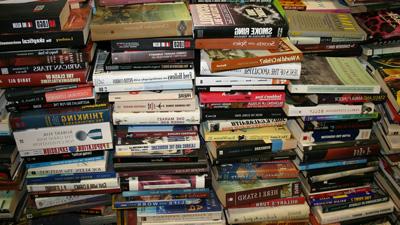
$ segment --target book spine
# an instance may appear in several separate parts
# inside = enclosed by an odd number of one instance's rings
[[[233,224],[237,223],[242,224],[249,223],[253,223],[267,221],[288,221],[293,220],[308,219],[310,211],[310,209],[306,203],[301,205],[292,205],[277,207],[259,208],[255,208],[251,211],[247,209],[245,212],[240,212],[241,209],[234,209],[228,211],[229,215],[227,218],[229,224]],[[230,212],[233,210],[235,210],[235,213]]]
[[[262,50],[264,49],[269,50],[273,50],[278,49],[280,44],[281,40],[280,38],[222,38],[214,38],[216,39],[209,38],[211,39],[195,39],[195,48],[198,49],[243,49]]]
[[[124,101],[132,101],[165,100],[187,100],[195,98],[196,95],[194,93],[191,89],[186,89],[188,90],[173,90],[157,92],[142,92],[138,91],[134,92],[130,92],[110,93],[109,96],[109,101],[111,102]]]
[[[303,133],[301,136],[302,139],[300,139],[302,143],[313,143],[322,142],[341,141],[345,141],[360,140],[369,139],[372,131],[371,129],[349,129],[345,130],[327,131],[318,131]],[[288,126],[290,126],[289,123]]]
[[[113,172],[96,172],[94,173],[78,173],[73,175],[55,174],[39,177],[37,177],[27,178],[27,184],[34,184],[49,183],[72,181],[70,182],[77,181],[78,181],[86,179],[88,180],[93,179],[98,179],[115,178],[117,173]]]
[[[5,88],[10,87],[33,86],[45,86],[61,84],[80,83],[85,83],[87,79],[87,70],[79,70],[75,71],[63,71],[38,73],[26,74],[0,75],[0,87]]]
[[[170,111],[194,111],[197,106],[196,100],[194,97],[193,99],[183,100],[161,100],[137,101],[115,102],[114,105],[114,112],[147,112]]]
[[[211,103],[221,103],[244,102],[283,102],[285,99],[285,92],[246,92],[248,93],[240,92],[233,93],[217,92],[200,92],[199,95],[199,99],[202,104]]]
[[[201,175],[197,176],[195,175],[191,175],[187,176],[179,176],[170,178],[166,177],[157,178],[150,180],[140,180],[141,178],[136,177],[128,178],[128,183],[129,191],[142,191],[147,190],[170,189],[187,189],[206,188],[206,179],[207,175]]]
[[[266,118],[268,119],[252,119],[232,120],[228,121],[224,120],[209,120],[204,122],[205,124],[206,130],[211,132],[218,131],[238,130],[241,129],[256,128],[272,126],[281,126],[286,124],[287,122],[287,118],[270,118],[272,119]]]
[[[220,76],[224,76],[229,77],[234,76],[250,78],[255,78],[267,80],[268,79],[285,79],[296,80],[300,78],[301,68],[301,63],[296,63],[274,64],[265,66],[261,66],[249,68],[243,68],[227,71],[218,72],[212,73],[209,68],[205,60],[201,60],[200,65],[200,75],[215,76],[219,77]],[[278,84],[278,82],[273,82],[270,84]]]
[[[213,109],[224,109],[243,108],[279,108],[283,107],[284,103],[284,101],[278,102],[273,101],[270,101],[266,102],[240,102],[220,103],[207,103],[202,105],[201,104],[202,108]]]
[[[276,207],[280,206],[291,205],[304,204],[305,202],[305,197],[301,196],[299,197],[289,197],[273,199],[268,200],[264,201],[257,202],[246,204],[230,207],[231,208],[247,208],[270,207]]]
[[[103,86],[124,84],[125,85],[130,85],[135,83],[150,82],[156,82],[167,81],[169,82],[174,81],[191,80],[195,77],[193,68],[186,70],[164,70],[160,71],[156,70],[136,71],[116,71],[100,73],[93,73],[93,82],[95,86]],[[146,86],[141,84],[140,86]]]
[[[87,68],[87,63],[69,63],[67,64],[55,64],[37,65],[17,66],[12,66],[0,67],[0,73],[1,75],[14,74],[23,74],[40,72],[59,71],[79,70]]]
[[[360,119],[376,119],[380,118],[380,114],[376,112],[372,113],[366,114],[353,114],[335,115],[324,115],[306,116],[302,119],[305,121],[324,121],[341,120]]]
[[[366,175],[361,176],[357,175],[353,175],[352,177],[349,176],[344,178],[351,179],[351,178],[355,179],[359,179],[357,181],[353,180],[351,181],[339,182],[323,181],[327,183],[328,184],[314,183],[310,184],[310,192],[315,192],[330,191],[340,189],[355,187],[364,185],[364,184],[373,182],[373,180],[369,177],[365,177]]]
[[[43,167],[54,166],[61,166],[67,164],[78,163],[93,162],[103,160],[106,158],[103,156],[96,156],[94,157],[89,157],[73,159],[57,161],[41,162],[36,163],[32,163],[26,164],[26,168],[29,169],[39,168]]]
[[[114,194],[119,193],[121,192],[120,188],[116,188],[98,189],[92,189],[87,189],[67,190],[59,191],[55,191],[35,192],[31,192],[28,194],[34,197],[34,198],[45,197],[59,196],[74,195],[84,195],[105,194]],[[102,204],[104,205],[109,204],[110,200],[108,200],[103,202],[97,202],[91,205],[87,205],[84,207],[94,207]]]
[[[248,77],[250,78],[244,77],[240,77],[220,76],[216,77],[210,76],[197,76],[195,80],[196,87],[197,86],[228,86],[251,85],[258,84],[256,85],[260,85],[287,84],[289,80],[273,79],[254,78]]]
[[[77,190],[98,189],[117,188],[119,187],[119,183],[117,179],[116,178],[113,178],[109,179],[104,179],[92,180],[82,181],[78,183],[73,183],[51,184],[47,184],[41,185],[43,184],[33,185],[27,185],[28,192],[37,192],[56,191]]]
[[[375,106],[373,103],[366,103],[362,105],[342,105],[332,104],[313,106],[301,106],[297,107],[289,104],[284,104],[284,109],[288,116],[319,116],[340,115],[363,114],[367,114],[370,112],[374,112]]]
[[[354,194],[356,193],[371,192],[372,189],[371,188],[369,184],[368,186],[358,187],[353,188],[349,188],[342,190],[333,191],[322,193],[313,193],[308,196],[310,200],[311,201],[321,199],[329,198],[333,198],[336,196]]]
[[[210,132],[212,133],[205,134],[202,136],[205,141],[233,141],[254,140],[261,140],[282,139],[288,139],[292,138],[290,132],[277,134],[275,133],[268,133],[250,134],[242,133],[234,134],[236,133],[228,134],[216,134],[216,132]]]
[[[85,55],[81,51],[76,53],[65,54],[57,55],[31,56],[22,56],[16,57],[11,60],[8,58],[0,58],[0,67],[12,67],[31,66],[35,72],[44,72],[55,71],[50,69],[50,67],[57,69],[57,71],[62,71],[66,68],[65,70],[72,70],[69,68],[73,68],[72,64],[76,66],[81,63],[85,63],[86,59]]]
[[[99,123],[75,125],[54,127],[50,127],[34,129],[30,129],[21,131],[15,131],[14,134],[19,151],[32,150],[38,149],[53,148],[72,146],[97,144],[112,143],[113,141],[110,122],[105,122],[103,123]]]
[[[226,207],[232,207],[237,206],[242,204],[246,204],[263,201],[267,200],[280,198],[287,197],[294,197],[300,195],[301,191],[299,182],[290,183],[271,187],[258,188],[258,189],[228,193],[226,195]],[[285,190],[291,190],[291,194],[287,194]]]
[[[64,111],[60,111],[55,113],[51,112],[46,113],[44,110],[43,114],[18,114],[16,113],[11,115],[9,119],[10,123],[10,126],[14,131],[35,128],[51,127],[84,124],[95,123],[111,122],[111,113],[109,107],[102,107],[90,109],[86,110],[84,105],[82,108],[76,108],[73,110]]]
[[[277,170],[272,170],[252,171],[247,171],[251,173],[254,172],[260,172],[263,174],[260,176],[254,176],[252,175],[242,176],[235,171],[222,171],[218,173],[218,180],[227,180],[231,181],[238,180],[257,180],[262,179],[260,180],[273,179],[286,179],[295,178],[299,175],[297,170],[283,170],[275,169]]]
[[[359,201],[348,203],[331,206],[323,206],[322,209],[323,213],[331,212],[336,211],[347,209],[349,209],[363,206],[376,204],[388,201],[390,199],[386,196],[376,197],[374,198],[371,196],[365,198],[364,199],[363,197],[361,201]]]
[[[339,161],[333,161],[318,163],[311,163],[299,165],[299,170],[309,170],[325,168],[341,166],[350,165],[362,164],[367,163],[367,159],[353,159],[355,160]]]
[[[37,56],[56,55],[67,54],[72,53],[76,53],[80,51],[81,50],[76,49],[64,48],[53,48],[49,49],[40,49],[36,50],[10,51],[4,51],[0,52],[0,58],[11,58],[31,56]]]
[[[179,131],[180,130],[174,131],[148,131],[150,132],[143,131],[135,132],[137,131],[131,132],[127,130],[126,131],[118,130],[118,127],[115,131],[115,133],[116,137],[121,138],[136,138],[155,137],[175,136],[195,136],[199,135],[197,129],[193,128],[193,130],[189,130],[183,131],[185,130]]]
[[[45,148],[41,149],[27,150],[21,150],[19,154],[23,157],[42,156],[53,155],[69,153],[78,152],[99,151],[103,150],[112,149],[113,147],[112,141],[107,143],[94,144],[78,145],[73,146],[57,147]]]
[[[360,95],[362,94],[318,94],[317,96],[318,100],[318,104],[353,104],[370,102],[377,103],[381,103],[385,101],[387,97],[388,96],[384,93],[380,93],[382,94],[373,94],[375,95],[366,94]]]
[[[358,169],[344,171],[335,173],[325,174],[318,175],[310,177],[309,178],[311,182],[321,182],[334,179],[357,174],[361,174],[371,172],[377,171],[378,169],[378,167],[374,166],[376,167],[369,167]]]
[[[350,147],[332,148],[324,150],[318,151],[320,150],[313,151],[315,150],[309,151],[304,151],[303,162],[319,161],[326,160],[334,160],[350,158],[359,157],[370,156],[374,156],[379,154],[380,150],[381,149],[380,144],[372,144],[374,145],[366,146],[354,146]]]
[[[187,61],[189,62],[165,62],[145,63],[140,63],[120,64],[106,64],[105,66],[105,70],[107,71],[111,71],[132,70],[159,70],[180,69],[191,69],[195,68],[193,62]]]
[[[313,206],[317,206],[334,205],[344,203],[357,201],[357,200],[366,198],[373,195],[373,193],[371,192],[362,192],[358,193],[353,193],[349,194],[339,195],[339,197],[330,197],[318,199],[311,199],[310,201],[310,205]]]
[[[201,113],[202,113],[202,118],[205,120],[227,120],[234,119],[232,120],[245,119],[259,119],[272,118],[270,119],[278,118],[282,118],[286,117],[284,112],[279,108],[270,108],[267,110],[263,109],[259,109],[255,108],[257,109],[251,109],[251,111],[247,109],[232,109],[227,112],[226,110],[222,109],[203,109]]]
[[[198,161],[198,157],[196,156],[182,156],[176,157],[172,156],[170,157],[161,157],[143,158],[137,157],[133,158],[129,157],[130,158],[124,157],[114,157],[113,159],[114,163],[120,163],[129,162],[127,163],[136,162],[196,162]],[[117,152],[116,156],[118,154]]]
[[[70,100],[81,99],[93,97],[93,87],[83,87],[81,88],[77,88],[65,90],[50,92],[45,93],[46,102],[50,103],[55,102],[69,101]]]
[[[12,34],[4,34],[0,35],[0,51],[14,51],[19,50],[38,49],[61,48],[81,48],[86,45],[87,41],[87,34],[85,34],[85,31],[67,31],[45,32],[24,33]]]
[[[342,43],[338,44],[322,44],[304,45],[296,45],[296,47],[300,50],[304,52],[309,52],[318,51],[316,52],[325,51],[333,51],[343,49],[359,48],[359,45],[355,43]]]
[[[153,170],[148,170],[132,171],[126,172],[128,171],[122,171],[118,172],[119,176],[122,177],[144,176],[154,175],[155,173],[164,175],[168,175],[187,174],[195,174],[204,173],[208,172],[208,168],[204,167],[206,168],[185,168],[173,169]]]
[[[216,213],[214,212],[187,212],[189,213],[171,214],[164,214],[153,216],[148,216],[142,217],[138,216],[138,218],[143,218],[150,223],[161,223],[166,224],[164,223],[169,222],[184,221],[197,221],[195,220],[201,221],[205,221],[220,220],[221,218],[221,212]]]
[[[28,176],[44,176],[60,174],[77,173],[88,173],[105,172],[106,170],[105,166],[104,165],[100,165],[96,166],[92,165],[90,167],[70,168],[49,169],[45,168],[44,169],[38,168],[28,170]]]
[[[95,103],[95,99],[89,99],[85,100],[81,100],[67,101],[59,102],[45,103],[25,104],[11,104],[6,106],[7,111],[12,112],[17,112],[35,109],[45,109],[49,108],[66,107],[81,106],[86,105],[90,105]]]
[[[113,113],[113,121],[114,125],[145,125],[172,124],[170,125],[179,124],[200,124],[200,112],[198,109],[194,111],[182,112],[175,112],[171,114],[170,112],[166,113],[164,112],[142,113]]]
[[[135,39],[115,40],[111,41],[111,50],[114,52],[122,51],[143,50],[184,50],[190,50],[194,49],[194,42],[193,38],[189,37],[178,37],[176,38],[165,38]]]
[[[140,207],[160,206],[166,206],[185,205],[191,205],[201,200],[197,199],[175,199],[173,200],[161,200],[157,201],[153,200],[149,201],[130,201],[118,202],[114,202],[113,207],[113,208],[118,209],[130,209]]]
[[[71,195],[73,196],[67,196],[49,197],[35,198],[35,204],[37,209],[49,208],[49,207],[61,205],[70,203],[83,200],[94,198],[99,196],[101,195],[85,195],[77,196]]]
[[[160,144],[145,144],[139,145],[141,144],[133,145],[118,145],[118,142],[115,148],[116,153],[123,153],[128,152],[126,153],[134,152],[155,151],[173,150],[190,149],[196,149],[200,148],[200,142],[198,138],[194,138],[194,139],[182,141],[171,142]]]
[[[48,17],[31,19],[27,19],[27,21],[21,21],[20,19],[16,18],[10,18],[7,20],[0,20],[1,33],[25,33],[36,32],[45,30],[46,31],[61,31],[62,27],[59,17],[55,16],[56,17]]]
[[[327,121],[309,122],[305,122],[301,120],[297,120],[303,131],[307,132],[314,131],[320,131],[335,130],[356,129],[371,129],[373,124],[373,120],[362,120],[348,121],[350,120],[342,121]]]
[[[193,84],[192,80],[187,79],[189,80],[183,80],[171,82],[167,81],[155,82],[146,82],[132,83],[127,85],[125,84],[104,85],[98,86],[97,84],[94,88],[97,94],[98,93],[109,93],[114,92],[137,91],[148,91],[161,90],[159,89],[165,90],[188,89],[193,88]]]
[[[288,30],[288,26],[286,25],[284,26],[260,27],[255,27],[233,26],[226,26],[204,27],[199,27],[201,26],[194,27],[194,31],[193,29],[195,39],[221,38],[268,38],[287,37]],[[257,30],[268,30],[268,35],[264,32],[257,32]],[[256,32],[252,33],[249,31],[253,30]]]
[[[239,69],[244,67],[246,68],[253,67],[270,65],[275,64],[281,64],[286,63],[301,62],[303,58],[303,54],[301,53],[290,53],[283,55],[278,55],[262,56],[251,58],[232,59],[217,61],[211,61],[210,68],[211,72],[217,72],[230,70]]]
[[[24,97],[32,95],[36,95],[45,93],[49,92],[53,92],[71,89],[78,88],[88,87],[92,87],[91,83],[87,83],[83,84],[75,84],[61,85],[37,88],[11,88],[6,90],[5,95],[5,96],[8,101],[13,101],[21,97]]]
[[[207,193],[211,190],[208,188],[196,188],[192,189],[164,189],[154,190],[134,191],[126,191],[122,192],[122,196],[125,197],[131,197],[155,195],[172,195],[191,194],[196,194]]]
[[[182,60],[189,60],[194,59],[194,50],[153,50],[151,51],[136,51],[114,52],[111,53],[111,60],[113,64],[133,63],[140,62],[152,62],[159,61]]]

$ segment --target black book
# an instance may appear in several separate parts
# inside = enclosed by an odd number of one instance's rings
[[[167,38],[147,38],[135,39],[113,40],[111,42],[111,50],[114,52],[122,51],[141,50],[179,50],[183,49],[188,50],[194,49],[194,39],[191,37],[169,37]]]
[[[0,2],[0,33],[27,33],[37,31],[60,31],[66,23],[70,14],[70,8],[67,0],[51,0],[47,1],[27,0],[4,0]]]
[[[271,118],[282,118],[286,117],[286,115],[282,109],[283,108],[273,108],[263,109],[253,108],[251,109],[228,109],[230,110],[222,109],[203,109],[202,112],[202,116],[203,120],[219,120],[240,119],[248,119]]]

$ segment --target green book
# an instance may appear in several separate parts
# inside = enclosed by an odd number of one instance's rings
[[[288,86],[289,93],[305,94],[303,93],[326,94],[380,94],[380,86],[368,72],[356,57],[329,57],[305,56],[302,65],[303,65],[301,73],[300,80],[292,80]]]
[[[292,37],[296,36],[311,37],[322,37],[345,38],[351,38],[355,39],[364,40],[367,38],[367,34],[358,24],[354,18],[350,13],[337,13],[315,12],[288,10],[286,13],[289,25],[289,36]]]
[[[91,36],[93,41],[99,41],[123,39],[140,38],[168,37],[171,36],[192,36],[192,20],[188,9],[185,3],[181,2],[175,2],[173,3],[154,3],[129,5],[122,7],[98,7],[91,24]]]

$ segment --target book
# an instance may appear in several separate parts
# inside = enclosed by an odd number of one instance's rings
[[[369,70],[373,76],[381,86],[386,93],[389,101],[396,111],[400,112],[400,86],[399,84],[400,78],[399,74],[400,68],[397,63],[400,57],[373,57],[368,60],[371,66]]]
[[[329,94],[346,93],[369,94],[380,94],[380,85],[368,73],[360,62],[356,57],[322,57],[308,55],[304,57],[302,70],[300,80],[291,80],[288,86],[289,93],[298,93]]]
[[[288,27],[284,11],[277,0],[273,0],[272,2],[264,4],[228,4],[224,3],[218,4],[191,4],[189,7],[193,18],[194,34],[196,38],[231,38],[264,37],[268,38],[277,37],[286,37],[287,35]]]
[[[306,11],[311,12],[318,12],[337,13],[350,13],[351,11],[350,7],[337,0],[321,0],[317,1],[313,0],[302,0],[302,1],[306,6]]]
[[[174,36],[188,36],[192,35],[192,21],[189,12],[184,2],[177,2],[173,3],[154,3],[130,5],[124,7],[122,11],[119,7],[96,7],[96,13],[93,18],[91,26],[91,37],[93,41],[112,40],[135,38],[150,38]]]
[[[2,12],[0,16],[0,33],[27,33],[37,31],[60,31],[66,23],[70,14],[70,8],[67,0],[55,0],[53,1],[2,1],[0,5],[0,11]]]
[[[204,124],[201,124],[201,128],[200,132],[205,141],[232,141],[255,140],[259,140],[282,139],[290,139],[291,134],[286,125],[273,127],[269,127],[253,128],[245,129],[230,131],[221,131],[211,132],[207,131]]]
[[[213,49],[209,50],[201,50],[201,56],[207,64],[211,72],[218,72],[222,71],[246,68],[253,67],[296,62],[301,62],[303,58],[302,52],[295,47],[287,38],[283,38],[281,44],[278,49],[274,50],[254,50],[232,49],[217,50]]]
[[[400,13],[400,9],[384,9],[368,12],[354,14],[354,18],[358,21],[359,25],[367,32],[369,38],[377,39],[378,40],[383,39],[383,40],[392,38],[399,37],[400,33],[400,24],[398,20]]]
[[[359,26],[357,22],[350,13],[337,13],[317,12],[297,11],[291,10],[286,12],[288,20],[289,26],[289,36],[301,36],[324,37],[354,38],[360,38],[364,40],[367,38],[367,35],[363,29]]]
[[[303,0],[279,0],[280,3],[282,7],[286,10],[306,10],[307,6],[305,4]]]

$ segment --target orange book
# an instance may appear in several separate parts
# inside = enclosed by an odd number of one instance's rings
[[[239,49],[262,50],[267,50],[274,49],[272,50],[278,49],[281,42],[281,38],[222,38],[224,39],[216,38],[210,39],[195,39],[195,48],[198,49]]]

